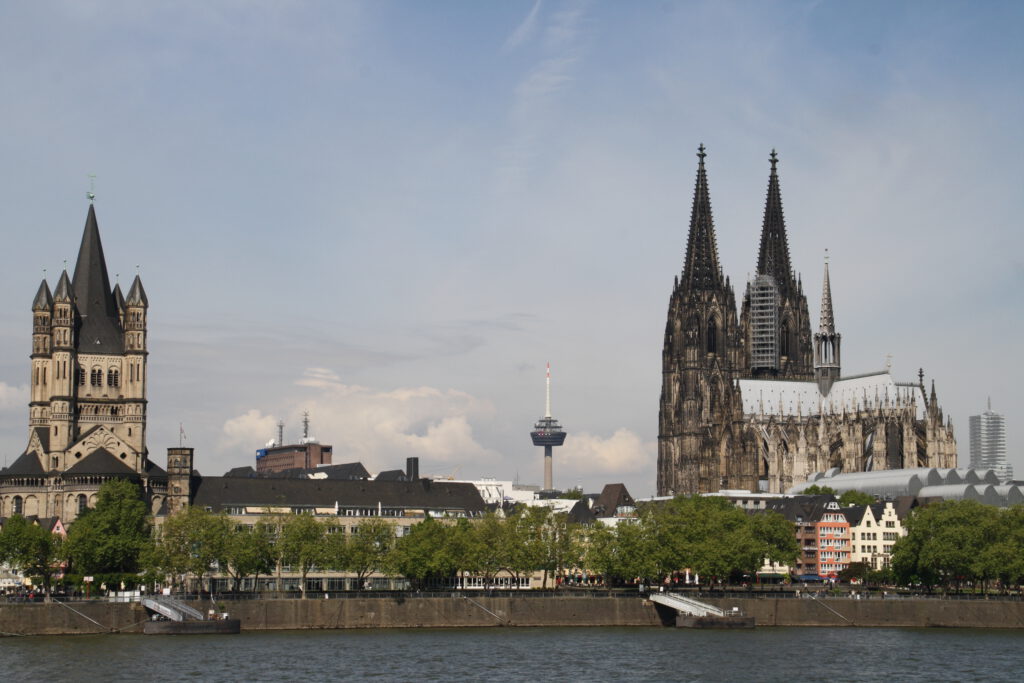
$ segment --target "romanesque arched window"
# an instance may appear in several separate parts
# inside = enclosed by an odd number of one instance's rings
[[[101,368],[96,367],[91,370],[90,378],[90,382],[91,386],[96,387],[102,386],[103,378],[103,372]]]
[[[12,515],[23,515],[23,500],[21,496],[14,496],[12,503]]]
[[[83,367],[79,366],[76,371],[77,377],[77,382],[80,386],[84,386],[86,383],[86,373]]]
[[[107,382],[108,386],[115,388],[119,386],[119,370],[112,368],[108,370],[107,377]]]
[[[88,508],[88,500],[86,494],[79,494],[77,497],[77,514],[82,515]]]

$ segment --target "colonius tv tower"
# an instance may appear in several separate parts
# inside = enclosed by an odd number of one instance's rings
[[[551,416],[551,382],[550,363],[548,363],[546,377],[546,411],[544,417],[539,419],[531,433],[534,446],[544,446],[544,485],[543,490],[548,491],[554,490],[552,471],[552,448],[558,446],[562,446],[566,437],[566,433],[555,419]]]

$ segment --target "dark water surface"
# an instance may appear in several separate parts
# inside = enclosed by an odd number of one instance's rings
[[[124,635],[0,638],[0,681],[322,681],[331,680],[438,681],[736,681],[748,682],[843,681],[1024,681],[1024,630],[821,628],[770,628],[743,631],[700,631],[665,628],[522,628],[251,632],[236,636],[158,636]]]

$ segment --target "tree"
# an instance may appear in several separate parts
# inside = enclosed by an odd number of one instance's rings
[[[201,590],[203,578],[215,568],[226,564],[227,546],[233,524],[223,513],[217,514],[195,507],[190,508],[168,517],[161,526],[159,539],[151,560],[163,572],[172,576],[175,583],[187,574],[194,574]]]
[[[385,572],[388,568],[388,559],[395,542],[395,528],[393,524],[379,518],[370,518],[359,525],[357,532],[348,539],[348,569],[356,574],[357,582],[362,587],[366,577],[375,571]]]
[[[272,536],[267,525],[258,524],[254,526],[236,526],[229,532],[224,551],[222,568],[232,578],[234,591],[238,591],[242,580],[248,576],[253,576],[256,583],[260,574],[269,574],[273,569],[275,557]]]
[[[101,485],[96,506],[87,510],[70,525],[65,550],[71,569],[82,574],[99,574],[110,573],[133,574],[139,571],[140,556],[150,541],[151,532],[146,505],[141,499],[138,485],[126,479],[113,479]]]
[[[614,531],[603,523],[599,522],[589,528],[586,538],[586,548],[584,552],[584,560],[587,567],[603,577],[607,588],[610,592],[612,586],[613,578],[621,574],[616,539]]]
[[[906,536],[897,540],[892,551],[892,565],[897,577],[904,582],[920,581],[929,587],[941,583],[960,587],[963,581],[978,578],[984,579],[993,572],[983,564],[979,564],[978,558],[984,558],[990,535],[984,531],[993,527],[999,514],[996,508],[973,501],[944,501],[916,509],[905,522]]]
[[[281,526],[279,541],[282,561],[298,570],[301,576],[300,590],[302,599],[306,599],[306,577],[313,567],[324,562],[324,539],[326,535],[326,527],[309,514],[294,514],[285,517]]]
[[[428,517],[422,522],[411,527],[405,536],[398,539],[391,555],[391,566],[395,571],[408,579],[415,588],[422,588],[432,580],[443,581],[454,576],[459,566],[454,553],[453,540],[456,530]]]
[[[835,495],[836,491],[830,487],[814,484],[804,489],[801,495]]]
[[[41,577],[47,602],[51,601],[52,577],[60,571],[60,563],[62,556],[62,538],[19,515],[15,515],[7,519],[0,534],[0,564],[7,563],[14,569],[26,575],[37,575]]]
[[[870,494],[854,490],[848,490],[839,496],[838,501],[841,506],[865,505],[870,505],[876,503],[876,498]]]
[[[490,588],[496,575],[503,569],[507,569],[509,565],[509,553],[508,536],[502,520],[490,512],[470,527],[468,535],[464,539],[465,543],[464,548],[465,552],[463,569],[482,576],[486,588]]]
[[[761,555],[769,561],[779,564],[789,565],[794,564],[799,555],[800,548],[795,536],[794,524],[777,512],[766,512],[751,516],[754,537],[762,546]]]

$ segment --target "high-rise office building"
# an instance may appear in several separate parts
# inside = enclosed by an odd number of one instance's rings
[[[987,409],[983,414],[970,416],[969,420],[970,438],[970,464],[971,468],[993,469],[1001,479],[1006,480],[1012,479],[1013,475],[1012,466],[1008,464],[1006,454],[1005,419],[1003,415],[993,412],[991,408],[991,400],[989,399]]]

